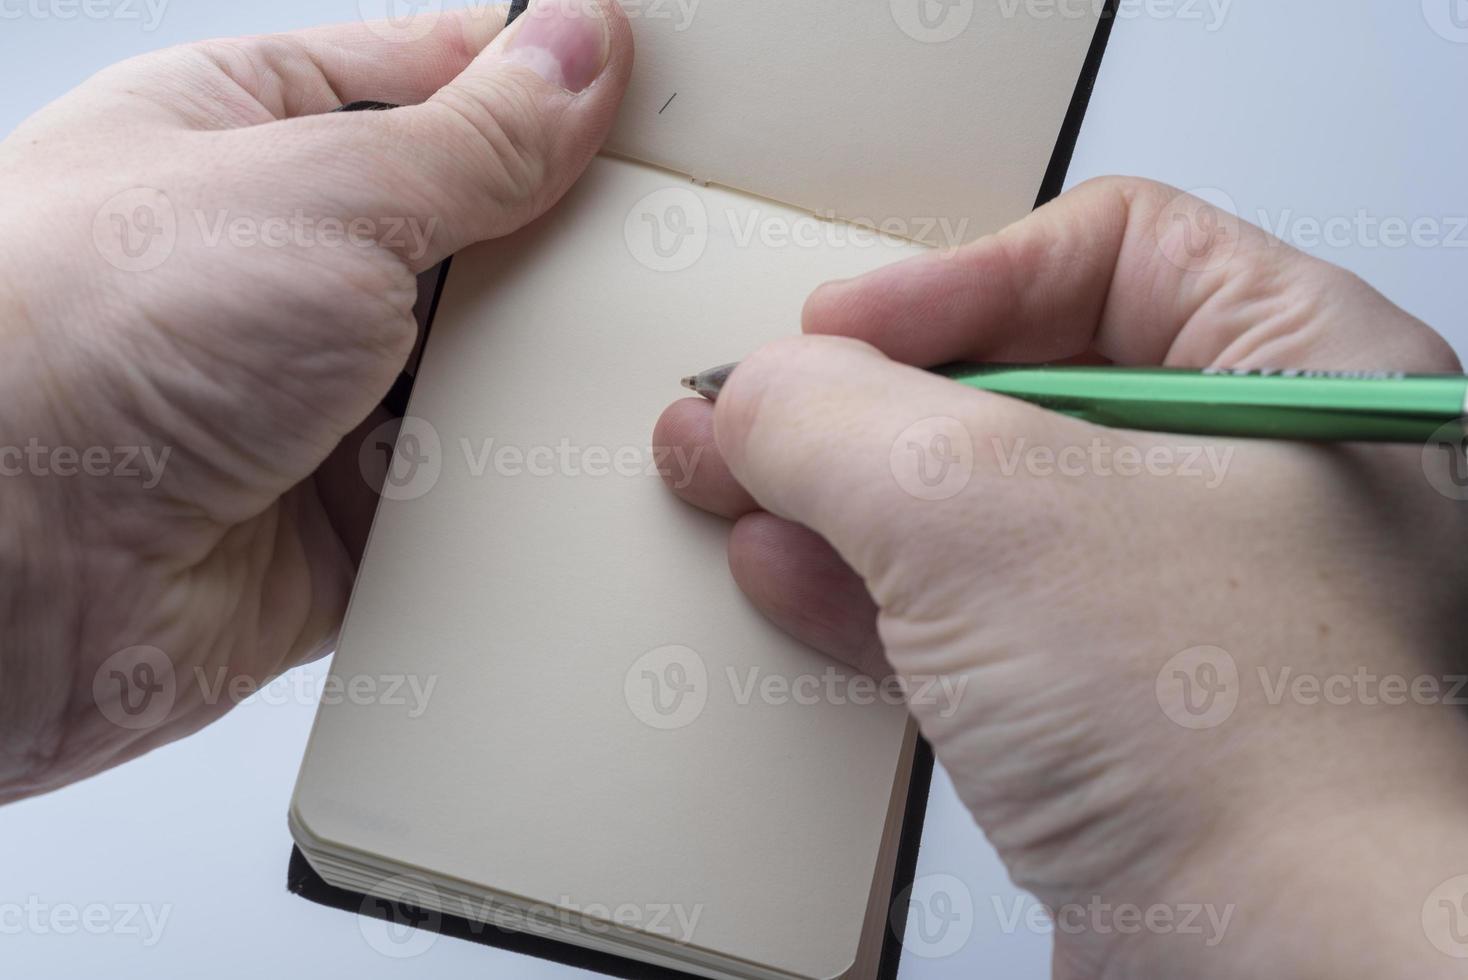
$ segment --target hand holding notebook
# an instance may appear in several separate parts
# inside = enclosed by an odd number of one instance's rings
[[[545,21],[512,38],[502,32],[504,11],[477,5],[431,25],[344,24],[291,34],[179,46],[116,64],[26,121],[0,145],[3,200],[0,379],[6,398],[0,460],[11,615],[1,622],[0,801],[60,787],[205,726],[282,671],[332,649],[377,497],[359,467],[356,443],[383,419],[369,419],[415,343],[416,274],[473,242],[509,234],[548,209],[581,173],[612,122],[631,69],[631,42],[625,20],[581,20],[594,42],[572,40],[565,75],[545,62]],[[334,114],[342,98],[413,103],[393,112]]]

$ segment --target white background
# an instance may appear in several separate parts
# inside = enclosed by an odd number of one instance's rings
[[[1446,230],[1467,216],[1465,94],[1468,90],[1468,27],[1455,31],[1451,13],[1468,26],[1468,0],[1128,0],[1115,31],[1071,172],[1071,183],[1106,172],[1146,175],[1229,199],[1242,216],[1298,236],[1317,222],[1345,230],[1343,239],[1310,250],[1356,271],[1467,350],[1468,238],[1391,247],[1371,228],[1379,220],[1435,218]],[[0,811],[0,971],[29,978],[210,976],[499,977],[569,976],[572,971],[443,938],[406,960],[382,956],[364,937],[355,917],[289,897],[283,887],[290,842],[283,817],[324,669],[318,664],[286,679],[203,733],[82,785]],[[0,133],[109,62],[149,49],[206,36],[279,30],[359,16],[356,0],[259,0],[246,4],[167,0],[155,25],[140,0],[104,0],[118,16],[88,19],[66,0],[0,0]],[[1029,899],[1017,892],[939,773],[919,872],[963,877],[973,900],[970,938],[955,955],[905,963],[908,978],[1047,978],[1049,937],[1026,927]],[[159,940],[120,929],[96,936],[33,928],[15,918],[28,906],[80,908],[96,903],[113,911],[144,905],[166,918]]]

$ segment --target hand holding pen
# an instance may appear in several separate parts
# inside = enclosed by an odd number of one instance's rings
[[[1424,449],[1438,428],[1460,436],[1465,379],[1444,340],[1359,281],[1164,186],[1120,180],[1087,183],[997,236],[818,289],[804,309],[805,335],[757,350],[723,379],[695,374],[690,385],[718,399],[684,399],[665,412],[654,440],[706,458],[684,500],[734,521],[728,554],[735,581],[774,622],[822,650],[874,672],[896,671],[918,693],[935,677],[966,690],[960,701],[911,697],[920,726],[1017,881],[1054,909],[1138,898],[1232,909],[1226,964],[1184,937],[1056,931],[1057,974],[1090,977],[1106,962],[1124,976],[1226,976],[1250,961],[1272,976],[1451,975],[1455,964],[1423,937],[1422,902],[1456,869],[1468,872],[1455,770],[1468,750],[1463,713],[1448,702],[1468,625],[1468,494],[1451,479],[1454,453]],[[1331,944],[1289,941],[1276,918],[1278,894],[1314,895],[1311,914],[1333,922],[1349,907],[1374,909]],[[1117,366],[961,369],[957,381],[922,368],[955,363],[1075,363]],[[1376,436],[1411,441],[1406,445],[1303,442]]]

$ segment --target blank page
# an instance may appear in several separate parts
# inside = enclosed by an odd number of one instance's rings
[[[635,73],[608,148],[619,154],[781,202],[809,212],[891,229],[903,237],[945,247],[980,237],[1024,216],[1034,204],[1098,22],[1099,3],[1035,3],[1022,0],[624,0],[637,44]]]
[[[674,499],[650,468],[687,465],[648,453],[652,425],[686,373],[742,356],[768,339],[796,332],[803,299],[822,280],[859,273],[921,250],[830,225],[729,191],[697,187],[651,167],[599,158],[562,205],[526,232],[457,256],[412,400],[408,454],[423,461],[380,508],[333,669],[343,680],[409,673],[437,681],[426,713],[341,699],[321,708],[296,796],[296,817],[317,838],[540,903],[649,910],[675,904],[696,921],[691,944],[804,977],[832,977],[848,968],[857,949],[908,722],[904,709],[827,679],[837,666],[768,625],[743,598],[726,569],[727,525]]]

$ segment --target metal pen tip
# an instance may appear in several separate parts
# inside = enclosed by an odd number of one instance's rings
[[[692,376],[685,377],[681,381],[682,386],[711,401],[716,401],[729,376],[737,366],[737,362],[709,369]]]

